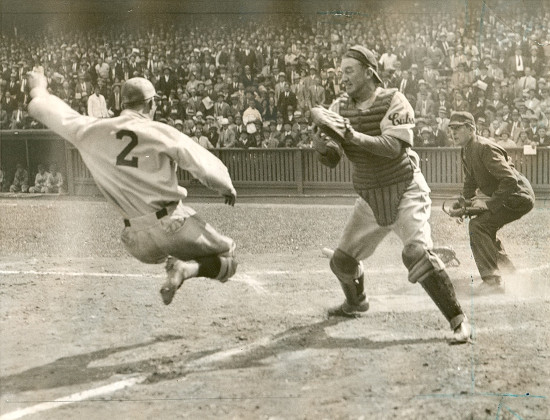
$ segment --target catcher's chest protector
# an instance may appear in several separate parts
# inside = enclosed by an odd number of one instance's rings
[[[356,191],[369,205],[372,209],[377,221],[380,226],[385,226],[393,224],[397,217],[398,207],[402,196],[408,187],[413,178],[413,168],[405,147],[403,147],[398,157],[390,158],[376,155],[368,152],[364,149],[352,144],[344,144],[343,148],[347,156],[353,164],[353,184]],[[340,108],[340,114],[344,117],[349,119],[350,123],[355,130],[372,136],[381,135],[380,123],[390,106],[394,92],[387,95],[378,96],[372,106],[366,111],[344,106]]]

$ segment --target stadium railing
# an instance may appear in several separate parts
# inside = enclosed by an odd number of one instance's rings
[[[353,193],[351,164],[346,158],[334,169],[329,169],[318,162],[314,151],[310,149],[283,148],[279,149],[216,149],[211,151],[225,163],[236,187],[240,194],[261,195],[312,195],[319,194],[336,195]],[[24,131],[0,131],[0,162],[8,181],[14,175],[16,163],[24,163],[29,169],[30,179],[34,179],[34,172],[38,164],[55,161],[66,175],[69,194],[80,195],[94,195],[99,193],[90,173],[84,164],[77,150],[70,144],[48,130],[26,130]],[[463,181],[460,152],[460,148],[417,148],[421,169],[434,194],[445,195],[460,192]],[[535,155],[526,155],[521,148],[507,150],[518,170],[527,176],[539,197],[550,197],[550,148],[539,148]],[[198,194],[212,194],[186,172],[180,169],[177,174],[180,184]]]

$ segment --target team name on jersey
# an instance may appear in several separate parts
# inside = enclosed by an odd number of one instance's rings
[[[407,113],[403,115],[401,115],[398,113],[393,113],[388,117],[391,122],[395,126],[406,124],[414,124],[414,117]]]

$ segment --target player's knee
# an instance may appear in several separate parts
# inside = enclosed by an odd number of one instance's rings
[[[423,281],[434,273],[434,271],[439,271],[445,268],[444,263],[440,260],[438,256],[431,251],[425,248],[424,245],[418,242],[411,242],[406,244],[402,252],[402,259],[409,272],[409,281],[414,283]]]
[[[411,242],[406,244],[402,252],[402,260],[404,265],[408,268],[412,267],[419,261],[425,257],[426,252],[424,247],[420,243],[416,242]]]
[[[360,264],[357,260],[348,254],[338,248],[334,252],[334,253],[330,261],[330,267],[332,271],[336,276],[336,277],[342,281],[346,281],[350,282],[358,277],[358,272],[360,268]]]

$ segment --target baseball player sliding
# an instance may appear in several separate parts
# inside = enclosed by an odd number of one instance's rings
[[[404,96],[395,89],[386,89],[379,86],[382,82],[377,72],[377,61],[373,53],[364,47],[358,45],[352,47],[345,53],[341,63],[343,73],[342,81],[346,88],[347,96],[335,102],[328,111],[323,108],[312,108],[312,116],[319,130],[313,144],[319,155],[320,162],[330,167],[336,167],[344,153],[353,164],[353,185],[359,196],[352,214],[345,227],[338,245],[330,259],[330,268],[339,280],[345,296],[345,302],[329,311],[330,316],[354,316],[369,310],[369,303],[364,290],[364,273],[362,261],[372,255],[379,244],[390,231],[395,232],[403,242],[402,260],[409,272],[409,281],[420,284],[438,307],[449,323],[454,333],[454,341],[461,343],[469,341],[472,329],[456,297],[453,286],[441,260],[434,252],[429,222],[431,201],[429,195],[430,190],[420,170],[418,156],[411,149],[413,137],[414,111]]]
[[[155,264],[166,261],[167,279],[160,291],[164,304],[170,304],[177,290],[187,278],[206,277],[226,281],[235,273],[237,266],[234,256],[235,244],[233,240],[217,232],[213,227],[201,220],[193,209],[184,205],[181,200],[187,196],[187,191],[178,185],[176,165],[186,170],[205,185],[224,196],[226,204],[233,206],[236,200],[236,193],[226,167],[219,159],[184,134],[165,124],[153,121],[156,108],[155,99],[157,95],[152,84],[144,78],[131,78],[124,83],[121,93],[123,108],[121,115],[115,118],[101,119],[80,115],[60,99],[47,91],[47,79],[42,74],[32,72],[27,75],[31,99],[29,106],[30,115],[70,142],[77,148],[104,197],[115,206],[125,220],[122,241],[129,252],[141,262]]]

